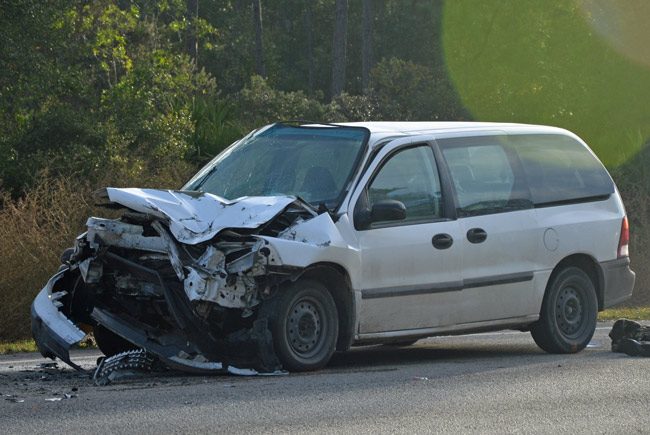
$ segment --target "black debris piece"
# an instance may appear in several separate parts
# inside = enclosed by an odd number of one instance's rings
[[[644,326],[637,322],[626,319],[619,319],[614,324],[609,334],[612,341],[611,348],[613,352],[624,353],[631,356],[637,356],[650,357],[650,326]]]
[[[156,362],[155,356],[142,349],[137,349],[120,353],[110,357],[102,359],[98,365],[94,373],[93,378],[94,383],[99,386],[107,385],[116,379],[135,376],[139,373],[144,373],[152,371]]]

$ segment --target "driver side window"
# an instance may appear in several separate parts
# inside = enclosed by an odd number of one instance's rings
[[[396,200],[402,202],[406,208],[406,218],[399,223],[407,222],[426,221],[442,217],[442,200],[439,176],[432,150],[428,145],[422,145],[401,150],[391,156],[381,167],[372,180],[368,188],[368,195],[369,209],[378,202],[385,200]]]

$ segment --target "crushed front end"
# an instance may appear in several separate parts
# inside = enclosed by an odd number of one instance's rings
[[[79,368],[70,358],[69,349],[83,339],[87,332],[92,331],[99,348],[108,356],[134,349],[145,349],[168,367],[196,373],[234,372],[243,367],[259,372],[271,372],[281,368],[273,349],[273,342],[268,326],[270,316],[267,301],[273,297],[282,283],[295,279],[300,272],[300,268],[284,265],[268,239],[280,235],[293,225],[314,218],[317,214],[310,206],[294,197],[250,197],[235,201],[227,201],[213,195],[192,192],[133,189],[106,189],[101,195],[105,206],[123,208],[120,219],[88,218],[86,232],[77,237],[74,248],[64,253],[62,266],[37,296],[32,306],[32,332],[41,353],[50,358],[58,357],[75,368]]]

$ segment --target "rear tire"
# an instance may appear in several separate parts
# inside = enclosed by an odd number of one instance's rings
[[[335,350],[338,333],[338,316],[335,303],[331,295],[325,286],[316,281],[303,279],[297,281],[281,291],[277,298],[274,312],[271,317],[271,329],[276,353],[284,368],[291,371],[307,371],[320,369],[328,363]]]
[[[585,348],[590,341],[595,331],[598,308],[598,304],[594,284],[589,277],[582,269],[575,267],[567,267],[555,275],[547,286],[540,314],[540,318],[531,328],[532,336],[538,346],[549,353],[575,353]]]

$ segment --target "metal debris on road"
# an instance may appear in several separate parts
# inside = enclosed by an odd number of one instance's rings
[[[44,369],[58,369],[58,363],[56,362],[48,362],[44,363],[40,363],[38,366],[39,368]]]

